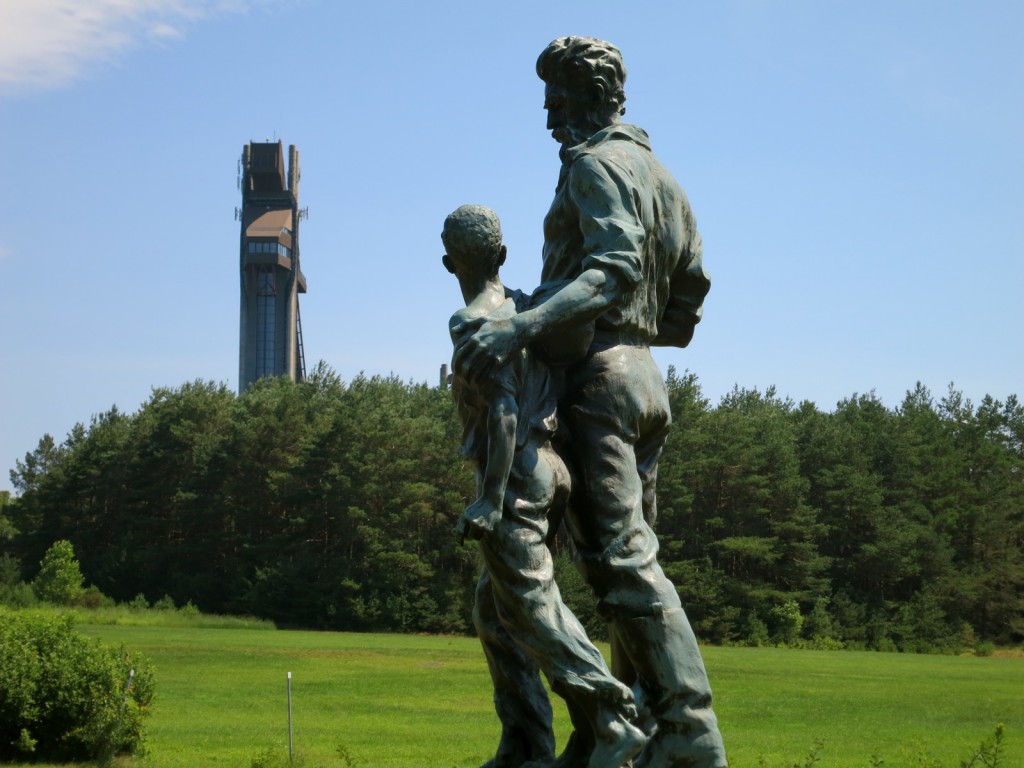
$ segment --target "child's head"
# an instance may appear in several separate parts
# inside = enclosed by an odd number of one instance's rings
[[[502,243],[500,222],[496,213],[483,205],[462,205],[446,218],[441,236],[446,252],[443,262],[448,271],[457,274],[467,272],[488,277],[494,277],[505,260],[505,248]]]

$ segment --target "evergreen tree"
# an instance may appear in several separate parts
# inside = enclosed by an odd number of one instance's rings
[[[303,382],[265,378],[237,397],[222,385],[197,381],[172,389],[157,389],[135,414],[112,409],[74,427],[59,445],[47,434],[10,474],[18,497],[0,496],[0,539],[5,545],[2,579],[11,595],[23,564],[40,563],[54,542],[75,542],[78,588],[84,578],[121,601],[164,596],[211,611],[254,613],[287,625],[359,630],[468,631],[479,560],[474,547],[458,547],[450,529],[475,494],[473,473],[458,455],[461,432],[449,391],[387,377],[358,377],[346,384],[322,363]],[[661,458],[657,509],[648,509],[661,543],[660,562],[679,590],[701,639],[758,643],[793,642],[904,650],[948,649],[978,640],[1012,643],[1024,640],[1024,412],[1015,395],[1000,401],[986,396],[976,407],[952,387],[938,403],[920,384],[892,411],[873,394],[852,396],[828,412],[757,390],[736,388],[712,408],[693,373],[669,370],[666,384],[675,421]],[[585,584],[565,582],[582,616],[594,608]],[[567,545],[555,549],[564,572]],[[49,564],[37,584],[54,581]]]
[[[33,589],[40,600],[60,605],[68,605],[81,595],[83,588],[83,577],[71,543],[65,539],[54,543],[46,553],[41,563],[40,570],[32,584]]]

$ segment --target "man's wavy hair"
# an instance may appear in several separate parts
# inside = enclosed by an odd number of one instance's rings
[[[596,38],[570,36],[559,38],[551,42],[539,56],[536,67],[538,76],[546,83],[588,88],[598,83],[604,89],[606,105],[619,116],[625,113],[624,103],[626,99],[624,88],[626,72],[621,53],[613,44]]]

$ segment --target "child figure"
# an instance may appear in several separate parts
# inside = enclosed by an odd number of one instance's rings
[[[511,653],[525,654],[547,677],[553,690],[565,699],[575,731],[559,764],[595,768],[620,768],[640,752],[647,738],[631,721],[637,716],[631,690],[613,677],[573,613],[564,605],[554,579],[553,564],[547,542],[551,519],[557,524],[569,496],[570,482],[567,468],[550,443],[557,425],[551,371],[530,350],[523,350],[495,370],[476,377],[469,371],[454,370],[453,389],[464,431],[462,453],[477,463],[478,498],[465,510],[456,527],[457,536],[479,540],[485,567],[477,588],[474,618],[480,636],[500,637]],[[464,336],[470,335],[479,319],[509,318],[516,313],[516,299],[526,301],[522,294],[506,291],[497,273],[506,256],[497,215],[487,207],[462,206],[446,218],[442,238],[447,251],[442,262],[458,279],[467,306],[452,316],[449,327],[456,349]],[[504,730],[497,754],[487,768],[518,768],[522,765],[545,765],[553,758],[550,723],[518,723],[516,712],[498,711]],[[547,699],[542,686],[514,677],[514,665],[504,665],[496,653],[487,655],[494,687],[509,692],[495,701],[534,696]],[[581,355],[588,343],[580,343]]]

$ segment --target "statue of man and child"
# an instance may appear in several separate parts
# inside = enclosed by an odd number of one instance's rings
[[[481,205],[460,206],[443,224],[444,266],[457,277],[467,306],[452,317],[453,390],[464,429],[463,452],[476,463],[478,496],[458,522],[456,534],[478,541],[485,568],[476,589],[474,619],[491,674],[502,733],[496,754],[483,768],[725,768],[726,758],[701,655],[676,591],[658,564],[655,532],[657,465],[671,421],[666,387],[649,347],[688,345],[711,283],[702,267],[702,243],[685,193],[652,153],[646,132],[623,122],[625,68],[618,48],[594,38],[566,37],[553,41],[538,58],[537,73],[545,84],[546,125],[559,145],[562,164],[555,196],[544,222],[542,285],[530,295],[504,287],[498,273],[507,255],[497,214]],[[547,543],[562,523],[571,538],[574,561],[596,596],[599,615],[607,622],[612,649],[611,670],[560,596]],[[567,705],[574,731],[560,756],[555,756],[550,703],[539,672]]]

